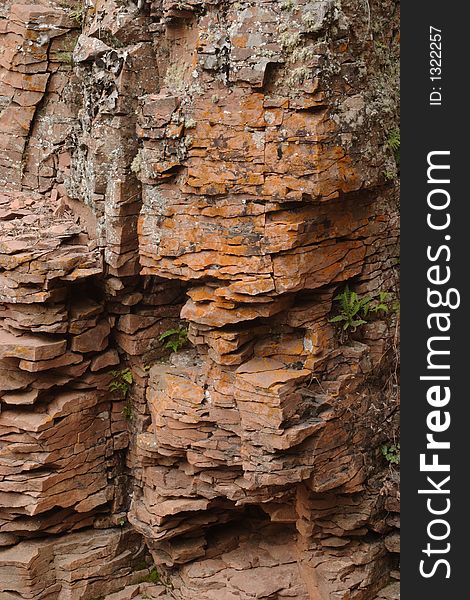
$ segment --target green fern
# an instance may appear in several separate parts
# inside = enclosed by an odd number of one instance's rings
[[[160,342],[164,342],[166,340],[164,347],[172,351],[173,352],[177,352],[188,343],[188,331],[186,327],[180,327],[167,330],[160,335],[159,340]]]
[[[126,368],[120,371],[112,371],[113,379],[109,385],[109,391],[119,391],[121,395],[124,399],[127,395],[133,382],[133,377],[132,372],[130,368]]]
[[[394,155],[395,161],[398,167],[400,164],[400,145],[401,141],[400,136],[400,128],[395,128],[389,132],[387,140],[387,144],[392,151]]]
[[[381,451],[386,460],[391,464],[400,465],[400,443],[397,444],[385,444],[381,446]]]
[[[122,410],[122,414],[124,418],[128,421],[132,421],[134,417],[134,413],[133,409],[132,404],[128,401]]]
[[[374,313],[382,312],[387,313],[389,309],[388,303],[390,299],[390,293],[386,292],[379,292],[378,300],[375,300],[373,304],[371,303],[366,306],[362,314],[366,317],[369,312]]]
[[[356,292],[350,290],[348,286],[346,286],[343,292],[335,297],[334,301],[338,302],[340,311],[338,315],[330,319],[329,322],[334,323],[340,323],[343,331],[352,330],[350,331],[355,332],[358,326],[366,323],[367,321],[363,319],[361,315],[366,316],[368,312],[371,300],[369,297],[359,298]]]

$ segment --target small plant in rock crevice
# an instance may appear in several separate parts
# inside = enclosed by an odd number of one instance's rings
[[[109,385],[109,390],[112,392],[118,392],[122,399],[126,399],[133,383],[133,376],[130,368],[123,368],[125,369],[112,371],[113,379]],[[127,421],[131,421],[134,417],[133,407],[131,403],[128,399],[122,410],[122,415]]]
[[[381,291],[375,301],[368,300],[364,307],[363,312],[364,317],[367,317],[369,313],[377,313],[382,312],[387,313],[389,310],[388,302],[390,301],[390,293]]]
[[[377,298],[373,299],[368,296],[360,298],[356,292],[350,290],[347,284],[345,289],[333,299],[339,304],[339,314],[329,319],[330,323],[339,323],[343,332],[351,331],[353,334],[359,326],[367,323],[367,317],[372,313],[388,313],[389,309],[389,303],[391,296],[389,292],[380,291]]]
[[[70,15],[73,20],[77,22],[78,25],[82,26],[84,18],[84,8],[82,7],[77,7],[71,11]]]
[[[163,586],[168,594],[173,598],[173,590],[174,588],[172,583],[168,576],[165,572],[160,572],[154,564],[150,569],[150,572],[143,578],[142,582],[148,582],[153,584],[157,584]]]
[[[165,342],[164,347],[169,350],[173,352],[178,352],[182,348],[187,345],[188,341],[188,328],[181,326],[177,328],[168,329],[159,336],[159,342]]]
[[[122,410],[122,414],[125,419],[129,421],[132,421],[134,417],[134,413],[133,411],[132,404],[128,401]]]
[[[381,447],[381,452],[382,454],[390,465],[394,465],[399,466],[400,464],[400,443],[394,444],[396,443],[388,444],[383,444]]]
[[[133,382],[133,377],[132,372],[130,368],[126,368],[120,371],[112,371],[113,379],[109,385],[109,390],[119,392],[122,397],[126,398],[129,392],[131,386]]]
[[[68,10],[68,13],[71,19],[76,22],[80,26],[82,26],[85,18],[86,8],[82,2],[82,0],[63,0],[59,3]]]
[[[149,583],[165,585],[163,581],[162,582],[162,577],[155,566],[152,566],[147,574],[142,577],[140,583],[148,582]],[[136,571],[137,571],[149,568],[149,565],[145,563],[139,563],[136,567]]]
[[[344,290],[334,298],[334,301],[339,303],[339,314],[329,320],[330,323],[339,323],[343,331],[351,330],[353,332],[357,331],[357,327],[367,322],[361,316],[367,308],[371,300],[369,297],[360,298],[356,292],[350,290],[348,285]]]
[[[387,144],[390,149],[393,153],[397,167],[398,169],[400,165],[400,128],[393,128],[389,133],[387,139]]]
[[[151,583],[155,583],[155,584],[160,582],[160,575],[155,567],[153,567],[150,572],[146,579],[146,581]]]
[[[387,181],[391,181],[395,180],[396,176],[396,174],[394,171],[386,170],[388,171],[384,171],[383,174],[385,178]]]
[[[392,304],[392,310],[398,317],[400,314],[400,308],[401,308],[399,300],[395,300]]]

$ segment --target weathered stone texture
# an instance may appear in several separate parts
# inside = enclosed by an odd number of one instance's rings
[[[25,5],[10,0],[0,7],[0,554],[0,598],[42,600],[123,600],[150,598],[189,600],[394,600],[398,599],[399,499],[397,471],[382,457],[381,446],[397,436],[397,167],[388,139],[396,124],[398,5],[395,1],[323,0],[204,1],[200,0],[43,0]],[[347,287],[389,310],[370,310],[363,325],[345,333],[330,319],[338,313],[337,295]],[[182,348],[172,353],[161,334],[180,330]]]

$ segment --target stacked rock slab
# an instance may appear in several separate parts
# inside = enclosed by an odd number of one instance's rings
[[[26,192],[13,192],[0,194],[0,300],[0,400],[0,597],[5,598],[65,598],[88,599],[112,592],[145,576],[147,572],[146,553],[141,537],[126,526],[121,489],[123,454],[128,443],[128,426],[122,414],[124,400],[109,391],[113,368],[119,361],[118,353],[109,347],[110,319],[99,300],[94,282],[103,273],[101,253],[63,206],[37,194]]]
[[[126,600],[149,597],[185,600],[234,600],[295,598],[301,600],[398,600],[399,498],[396,470],[382,457],[381,446],[393,442],[397,434],[397,211],[396,160],[388,140],[396,128],[397,4],[392,0],[369,4],[358,0],[175,1],[171,0],[42,0],[29,5],[8,1],[0,11],[0,148],[0,181],[9,191],[0,193],[0,584],[0,598],[46,600]],[[347,288],[371,300],[363,326],[343,331],[330,319],[339,312],[337,296]],[[171,354],[160,335],[176,330],[183,334]]]
[[[0,182],[2,186],[19,190],[23,187],[42,192],[50,191],[56,183],[56,193],[63,193],[64,176],[70,164],[70,155],[66,140],[73,128],[74,120],[77,111],[75,82],[71,68],[72,50],[76,43],[78,24],[70,10],[66,10],[65,3],[48,2],[44,0],[32,3],[18,3],[8,0],[5,4],[4,14],[0,14],[0,145],[2,149],[0,160]]]
[[[172,61],[163,70],[160,92],[142,98],[137,131],[142,143],[136,163],[142,186],[142,209],[139,221],[140,258],[143,274],[188,281],[187,301],[182,310],[194,348],[150,369],[147,401],[153,425],[138,437],[136,464],[144,465],[131,504],[129,520],[147,539],[155,560],[176,572],[175,593],[182,598],[370,598],[389,581],[391,538],[382,539],[396,524],[386,520],[385,495],[381,485],[370,488],[380,457],[380,438],[394,433],[368,419],[376,409],[385,421],[396,408],[389,386],[395,320],[378,312],[353,339],[341,339],[330,320],[334,297],[348,284],[370,298],[394,292],[397,227],[393,186],[386,184],[389,156],[374,104],[380,83],[366,73],[373,63],[371,14],[356,2],[266,2],[261,5],[227,5],[222,18],[219,6],[152,4],[151,13],[163,17],[166,36],[179,41],[167,49]],[[262,529],[270,547],[288,548],[289,564],[264,556],[255,529]]]

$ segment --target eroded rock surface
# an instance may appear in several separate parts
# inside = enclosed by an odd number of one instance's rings
[[[396,600],[399,596],[399,497],[397,469],[383,457],[382,446],[394,444],[397,434],[398,256],[397,163],[390,140],[397,126],[397,82],[398,6],[394,1],[324,0],[207,1],[139,0],[43,0],[25,5],[8,0],[0,10],[0,427],[0,598],[42,600],[121,600],[151,598],[190,600],[298,599],[303,600]],[[344,330],[330,319],[341,311],[338,297],[346,288],[370,300],[361,325]]]

